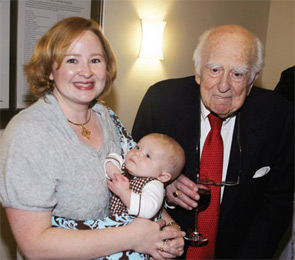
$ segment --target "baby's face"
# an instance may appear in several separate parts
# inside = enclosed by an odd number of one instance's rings
[[[127,169],[131,175],[139,177],[153,177],[158,178],[162,173],[167,162],[167,153],[165,152],[165,148],[162,143],[157,141],[157,138],[149,136],[143,137],[135,147],[127,153],[125,163]]]

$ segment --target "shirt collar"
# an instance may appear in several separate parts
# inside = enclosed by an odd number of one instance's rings
[[[202,99],[201,102],[201,114],[202,120],[205,120],[211,112],[211,111],[207,109],[204,105]],[[224,120],[223,123],[224,126],[228,124],[229,122],[230,121],[237,116],[234,115],[232,116],[231,116]]]

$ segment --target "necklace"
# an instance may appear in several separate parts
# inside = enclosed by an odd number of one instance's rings
[[[91,131],[86,128],[85,125],[88,124],[91,118],[91,109],[90,111],[90,116],[89,118],[85,123],[81,124],[75,123],[71,121],[68,119],[67,119],[69,123],[74,124],[72,125],[80,126],[81,128],[81,135],[86,138],[89,139],[90,139]]]

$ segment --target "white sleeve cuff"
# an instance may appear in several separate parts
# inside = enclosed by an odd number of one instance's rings
[[[171,209],[175,209],[176,207],[173,205],[169,205],[165,199],[164,201],[164,208],[167,209],[167,208]]]
[[[119,155],[115,153],[110,153],[106,158],[106,159],[104,163],[104,170],[106,178],[110,179],[111,178],[107,175],[106,168],[106,163],[111,162],[121,171],[121,169],[123,165],[124,161],[122,157]]]

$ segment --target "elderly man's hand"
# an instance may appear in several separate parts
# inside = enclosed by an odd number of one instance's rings
[[[167,193],[166,191],[168,205],[169,204],[173,204],[178,205],[188,210],[190,210],[194,208],[198,205],[196,201],[199,200],[200,197],[197,192],[198,190],[198,185],[182,174],[174,182],[167,186]]]

